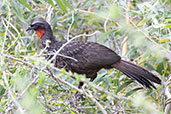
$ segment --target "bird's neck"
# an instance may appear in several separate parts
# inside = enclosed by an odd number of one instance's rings
[[[41,48],[43,48],[47,47],[47,48],[52,46],[54,42],[55,43],[56,42],[55,37],[53,35],[52,31],[46,31],[46,32],[40,39],[41,44]]]

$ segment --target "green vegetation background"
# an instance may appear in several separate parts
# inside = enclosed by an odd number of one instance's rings
[[[171,74],[171,4],[170,0],[85,0],[21,0],[1,0],[0,3],[0,73],[0,114],[6,114],[13,113],[18,114],[22,113],[29,114],[68,113],[76,114],[79,113],[126,113],[124,114],[142,113],[146,114],[169,113],[170,102]],[[74,39],[77,40],[98,42],[116,51],[123,59],[131,61],[147,69],[159,77],[163,81],[163,85],[156,85],[157,89],[156,90],[142,89],[142,86],[127,77],[115,69],[107,70],[102,70],[98,73],[98,77],[92,82],[91,82],[83,76],[66,72],[65,69],[55,69],[52,64],[45,60],[41,55],[41,51],[38,45],[40,40],[34,32],[26,32],[26,28],[37,18],[42,18],[48,21],[52,26],[54,34],[57,40],[71,39],[80,35],[81,37]],[[74,95],[77,89],[83,93],[83,97],[79,100],[75,100]],[[83,88],[83,90],[79,90],[77,87],[80,80],[82,80],[86,83]],[[51,70],[52,75],[47,71],[47,67]],[[76,80],[72,79],[71,76],[75,76]]]

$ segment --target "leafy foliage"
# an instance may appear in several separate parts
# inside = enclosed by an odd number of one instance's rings
[[[169,74],[171,70],[171,12],[171,4],[169,0],[134,0],[130,1],[116,0],[115,1],[109,0],[71,0],[33,0],[2,0],[0,4],[0,70],[0,113],[24,113],[28,114],[51,113],[108,113],[159,113],[166,112],[165,104],[169,104],[168,95],[164,96],[168,90],[170,82]],[[51,63],[41,56],[42,51],[39,47],[39,40],[34,32],[27,32],[25,31],[31,22],[38,18],[43,18],[49,22],[52,26],[54,34],[57,40],[71,39],[82,34],[90,34],[96,31],[96,33],[98,34],[80,37],[74,40],[98,42],[116,51],[124,59],[129,60],[149,70],[162,79],[163,85],[156,85],[157,89],[155,90],[142,89],[141,86],[118,71],[114,69],[108,70],[101,70],[95,80],[91,82],[82,75],[66,72],[65,69],[55,69]],[[83,98],[75,100],[76,89],[82,92]],[[83,91],[77,88],[80,80],[85,82],[83,89]],[[46,70],[50,68],[50,72]],[[75,79],[72,78],[73,75]]]

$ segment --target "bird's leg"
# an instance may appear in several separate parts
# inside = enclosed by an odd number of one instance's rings
[[[97,72],[94,72],[90,74],[86,74],[86,78],[90,78],[90,81],[93,81],[97,76]],[[76,98],[79,99],[83,97],[78,91],[77,91],[75,95]],[[78,88],[81,89],[84,84],[85,83],[80,81],[79,84]]]
[[[76,99],[79,99],[83,97],[80,93],[80,92],[77,91],[74,96],[75,96]],[[85,82],[81,82],[80,80],[78,87],[80,89],[81,89],[84,83]]]
[[[78,88],[81,89],[84,83],[85,82],[80,81],[79,84]]]

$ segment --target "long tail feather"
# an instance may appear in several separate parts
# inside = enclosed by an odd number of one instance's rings
[[[150,82],[154,82],[158,84],[161,84],[161,80],[156,76],[143,68],[132,63],[122,60],[119,61],[111,66],[119,70],[129,77],[137,81],[144,86],[149,88],[153,87],[154,88],[156,87]]]

